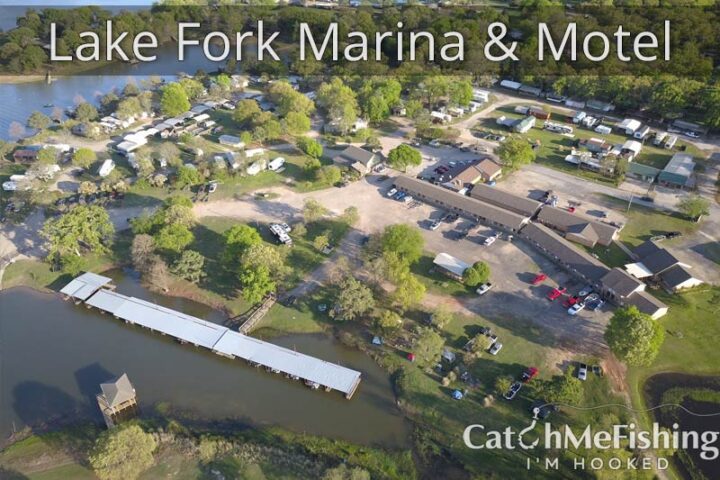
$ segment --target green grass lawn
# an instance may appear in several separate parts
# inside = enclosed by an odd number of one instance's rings
[[[419,280],[424,284],[428,292],[445,295],[456,296],[474,295],[474,290],[467,286],[438,272],[433,263],[434,255],[426,253],[416,262],[411,267],[412,273],[418,276]]]
[[[621,267],[630,262],[630,258],[619,246],[612,242],[610,245],[606,247],[599,244],[592,248],[584,247],[589,253],[593,254],[609,267]]]

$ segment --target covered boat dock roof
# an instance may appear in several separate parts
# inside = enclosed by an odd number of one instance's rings
[[[112,282],[111,278],[88,272],[76,278],[69,283],[60,291],[61,293],[77,300],[84,301],[86,300],[102,287]]]

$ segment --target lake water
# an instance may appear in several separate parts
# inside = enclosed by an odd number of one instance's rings
[[[222,423],[239,427],[243,425],[278,425],[289,429],[367,444],[400,447],[407,444],[408,427],[397,408],[389,379],[385,372],[363,353],[346,347],[323,335],[292,335],[274,338],[272,342],[361,371],[363,381],[351,401],[336,392],[313,391],[302,384],[249,366],[242,361],[226,359],[202,349],[182,344],[138,327],[129,326],[112,317],[63,300],[56,294],[44,294],[23,287],[0,292],[0,435],[5,439],[17,428],[89,419],[102,425],[102,419],[94,398],[101,383],[126,372],[136,388],[142,411],[152,414],[156,405],[167,402],[176,415],[202,423]],[[144,290],[135,279],[119,272],[111,272],[121,293],[140,297],[215,322],[224,321],[221,314],[195,302],[151,294]]]

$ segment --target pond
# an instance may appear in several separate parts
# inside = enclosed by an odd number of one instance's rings
[[[686,410],[675,407],[666,407],[654,411],[655,421],[668,428],[676,422],[679,426],[679,430],[703,432],[710,431],[720,431],[720,415],[712,415],[720,412],[720,403],[687,398],[681,403]],[[720,377],[696,376],[677,373],[663,373],[654,375],[647,380],[644,386],[644,397],[647,405],[658,405],[669,402],[667,398],[663,399],[666,393],[672,390],[679,389],[686,391],[701,389],[714,391],[720,393]],[[686,479],[697,478],[697,472],[702,473],[707,479],[720,478],[720,460],[708,461],[700,458],[700,450],[687,450],[687,458],[679,458],[676,454],[674,461],[680,472]],[[719,440],[713,446],[717,448]]]
[[[0,432],[3,438],[26,426],[38,427],[80,420],[103,422],[95,400],[100,384],[125,372],[134,384],[142,411],[152,415],[157,405],[168,405],[174,414],[193,422],[222,424],[234,427],[276,425],[298,432],[304,432],[366,444],[376,444],[388,447],[404,447],[408,440],[408,426],[397,408],[388,375],[370,358],[361,352],[344,346],[325,335],[290,335],[273,338],[274,343],[361,371],[363,381],[351,401],[336,392],[314,391],[297,382],[251,367],[239,360],[231,360],[124,323],[109,316],[63,300],[56,294],[47,294],[24,288],[0,292]],[[146,299],[213,322],[223,322],[224,315],[192,301],[152,294],[143,289],[132,275],[111,271],[119,292]]]

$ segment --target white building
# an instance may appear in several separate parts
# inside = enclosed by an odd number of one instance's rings
[[[102,164],[98,172],[98,175],[103,178],[108,176],[114,169],[115,168],[115,164],[113,160],[109,159],[106,159]]]
[[[618,129],[625,132],[626,135],[633,135],[641,126],[641,122],[637,120],[633,119],[624,119],[621,123],[617,125]]]

